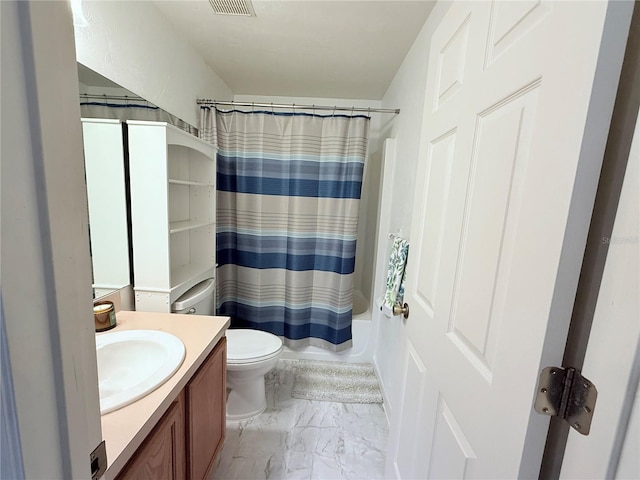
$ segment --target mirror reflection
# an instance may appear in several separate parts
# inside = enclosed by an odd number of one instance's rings
[[[125,172],[126,168],[123,141],[123,130],[120,120],[82,118],[85,168],[89,219],[90,249],[92,261],[94,298],[98,298],[129,285],[132,281],[130,272],[129,231]]]
[[[128,155],[126,143],[126,120],[142,120],[167,122],[197,136],[197,129],[83,65],[78,62],[78,76],[84,147],[93,278],[94,298],[98,298],[133,284],[133,278],[128,169]]]

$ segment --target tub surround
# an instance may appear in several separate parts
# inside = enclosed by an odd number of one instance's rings
[[[181,366],[170,379],[150,394],[123,408],[101,416],[102,436],[106,443],[108,466],[104,479],[109,480],[115,478],[165,413],[224,335],[229,325],[229,317],[218,317],[125,311],[119,311],[117,315],[118,326],[108,332],[96,334],[107,335],[113,332],[138,329],[158,330],[175,335],[182,340],[186,348],[185,358]]]
[[[309,346],[296,349],[292,349],[285,346],[281,358],[291,360],[332,361],[354,363],[369,363],[373,361],[373,351],[372,347],[375,340],[373,336],[374,335],[372,318],[373,313],[370,309],[370,302],[361,292],[356,290],[353,294],[352,342],[352,347],[340,352],[334,352],[313,346]]]

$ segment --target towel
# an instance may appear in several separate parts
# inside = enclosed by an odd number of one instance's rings
[[[409,245],[408,241],[397,236],[394,240],[391,250],[388,267],[385,293],[381,309],[387,317],[393,317],[393,306],[397,304],[402,304],[404,296],[404,284]]]

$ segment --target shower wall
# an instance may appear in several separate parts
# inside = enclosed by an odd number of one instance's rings
[[[376,137],[375,142],[370,142],[369,149],[362,190],[356,257],[355,275],[354,280],[355,290],[359,290],[364,296],[370,307],[375,295],[373,291],[375,265],[377,232],[379,221],[379,214],[378,210],[380,191],[381,169],[381,161],[382,157],[379,142]]]
[[[405,239],[410,239],[415,187],[415,174],[419,159],[420,142],[427,71],[427,59],[429,55],[431,36],[450,6],[450,2],[438,2],[400,67],[383,99],[383,108],[400,108],[401,114],[391,119],[381,127],[381,137],[395,139],[392,155],[385,161],[388,174],[384,181],[390,181],[385,207],[382,221],[388,231],[380,233],[380,241],[385,241],[386,233],[398,231]],[[374,310],[373,322],[377,331],[374,361],[385,394],[385,408],[388,418],[393,419],[398,411],[402,393],[401,382],[402,363],[405,355],[405,323],[398,318],[388,319],[378,310]],[[410,247],[409,252],[408,269],[411,276],[412,260]],[[386,266],[382,265],[381,271],[386,272]]]

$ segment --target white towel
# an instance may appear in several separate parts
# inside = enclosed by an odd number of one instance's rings
[[[404,286],[407,257],[408,258],[409,242],[397,236],[394,240],[391,250],[388,267],[385,294],[381,309],[384,314],[388,317],[393,317],[393,306],[397,304],[402,304],[404,296]]]

